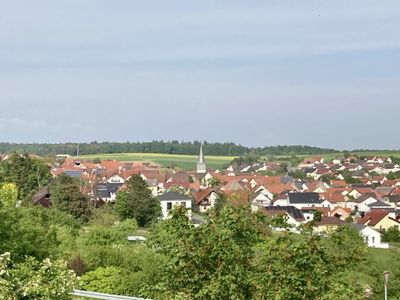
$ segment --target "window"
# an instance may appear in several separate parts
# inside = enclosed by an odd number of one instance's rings
[[[172,208],[172,202],[167,202],[167,210],[171,210]]]
[[[185,208],[186,208],[186,202],[181,202],[181,206]]]
[[[372,244],[375,244],[375,237],[373,235],[372,240]]]

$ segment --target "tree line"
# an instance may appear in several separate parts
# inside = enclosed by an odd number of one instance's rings
[[[155,140],[150,142],[101,142],[79,143],[79,154],[83,155],[115,153],[151,153],[176,154],[197,155],[199,151],[201,141],[159,141]],[[204,151],[207,155],[232,156],[239,156],[248,153],[254,153],[258,155],[310,155],[334,153],[338,150],[299,145],[291,145],[260,147],[248,147],[229,142],[225,143],[216,143],[204,142]],[[0,143],[0,153],[12,153],[12,152],[36,154],[40,156],[48,156],[58,154],[62,154],[77,155],[78,143],[32,143],[28,144],[8,143]]]

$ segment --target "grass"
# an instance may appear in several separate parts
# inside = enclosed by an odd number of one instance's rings
[[[378,279],[373,276],[377,274],[371,271],[378,270],[379,277],[385,271],[390,271],[393,275],[393,271],[398,268],[398,264],[396,262],[399,254],[398,250],[394,249],[386,249],[368,248],[368,252],[367,255],[368,259],[360,268],[358,274],[358,279],[361,284],[366,285],[373,284]],[[383,276],[381,279],[383,280]]]
[[[165,167],[169,166],[173,163],[176,167],[187,170],[196,170],[197,155],[185,155],[169,154],[147,153],[117,153],[115,154],[105,154],[85,155],[80,157],[84,159],[93,159],[98,158],[102,160],[133,161],[146,161],[155,163]],[[219,169],[229,164],[235,157],[231,156],[205,156],[206,163],[208,168],[215,169]]]

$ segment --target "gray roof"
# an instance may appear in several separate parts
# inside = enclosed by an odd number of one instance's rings
[[[162,201],[170,201],[191,200],[190,198],[184,195],[182,195],[172,191],[169,191],[163,194],[164,195],[159,196],[159,200]]]
[[[400,195],[389,195],[387,198],[389,202],[393,202],[395,203],[400,202]]]
[[[349,224],[349,226],[357,230],[358,231],[360,231],[367,227],[366,225],[354,223],[350,223],[352,224]]]
[[[290,215],[296,220],[299,220],[304,221],[305,219],[303,213],[297,208],[293,206],[266,206],[268,207],[263,207],[263,210],[267,212],[269,211],[274,212],[284,211],[288,213]]]
[[[378,202],[374,202],[367,205],[369,207],[391,207],[390,205],[381,201],[376,201]]]
[[[289,198],[289,203],[292,204],[318,204],[322,203],[318,193],[308,192],[304,192],[306,193],[290,193],[288,194]]]

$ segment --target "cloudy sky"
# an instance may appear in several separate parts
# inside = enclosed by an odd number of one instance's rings
[[[0,0],[0,141],[21,142],[105,141],[191,140],[231,141],[250,146],[257,145],[300,144],[347,149],[361,148],[400,149],[400,2],[396,0],[309,0],[305,1],[291,0],[200,0],[148,0],[144,1],[128,0]]]

